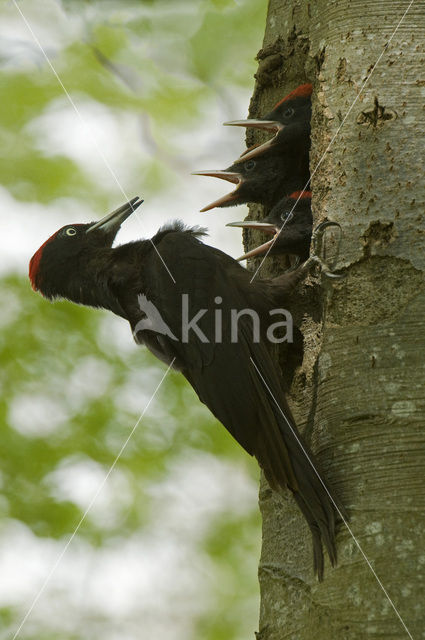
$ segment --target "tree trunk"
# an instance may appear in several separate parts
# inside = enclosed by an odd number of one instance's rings
[[[318,584],[313,575],[310,532],[290,495],[278,496],[262,481],[260,504],[263,517],[263,546],[259,571],[262,599],[258,640],[356,639],[425,637],[423,616],[425,563],[425,486],[423,470],[425,406],[424,381],[425,376],[424,213],[423,143],[425,79],[424,73],[425,3],[414,2],[391,41],[391,36],[409,5],[408,0],[319,0],[315,3],[295,0],[270,0],[264,45],[260,52],[256,87],[251,104],[251,116],[263,115],[279,99],[304,81],[314,84],[311,159],[313,206],[316,223],[326,218],[340,222],[343,231],[338,268],[344,267],[348,277],[331,285],[322,278],[307,284],[299,302],[303,339],[281,357],[299,365],[282,371],[295,417],[329,480],[349,513],[351,532],[341,523],[337,538],[339,558],[337,569],[326,563],[324,583]],[[282,270],[282,260],[268,259],[261,275],[276,274]],[[388,41],[386,49],[356,103],[350,108]],[[388,594],[388,598],[356,544],[354,535]],[[261,136],[248,132],[248,143]],[[250,233],[251,246],[260,238]]]

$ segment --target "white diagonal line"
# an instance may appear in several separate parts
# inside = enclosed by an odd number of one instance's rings
[[[301,197],[301,193],[308,188],[311,178],[314,176],[321,165],[327,153],[337,137],[340,131],[359,98],[363,90],[368,82],[399,28],[415,0],[411,0],[409,4],[379,56],[368,75],[361,86],[359,91],[337,130],[322,155],[319,161],[311,174],[309,179],[301,191],[301,192],[292,208],[290,213],[292,213]],[[274,244],[285,225],[285,222],[279,231],[273,239],[272,243],[268,249],[261,262],[251,279],[251,283],[257,275]]]
[[[127,201],[130,200],[109,162],[98,143],[93,133],[77,107],[71,96],[64,85],[61,79],[27,19],[18,5],[16,0],[12,0],[13,3],[41,52],[56,78],[67,98],[90,137],[96,149],[104,163],[117,185],[119,189]],[[170,270],[158,250],[155,244],[149,239],[154,249],[174,284],[177,284]],[[134,214],[143,228],[143,223],[138,212]]]
[[[174,357],[151,396],[144,409],[121,448],[104,478],[98,487],[93,497],[63,549],[44,581],[27,612],[21,622],[18,628],[13,636],[12,640],[16,640],[22,629],[35,607],[43,593],[46,587],[63,558],[77,533],[96,500],[101,492],[118,461],[136,430],[154,398],[174,363],[175,359]]]
[[[305,456],[333,504],[341,519],[345,525],[359,550],[378,583],[409,637],[412,640],[414,639],[400,614],[370,562],[364,551],[335,501],[329,491],[312,461],[308,453],[299,438],[298,435],[284,413],[263,376],[252,357],[250,356],[251,361],[263,383],[281,414],[285,420]]]

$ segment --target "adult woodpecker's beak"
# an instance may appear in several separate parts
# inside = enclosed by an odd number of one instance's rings
[[[243,180],[242,174],[223,170],[211,170],[209,171],[202,171],[192,172],[192,175],[199,175],[219,178],[230,182],[237,185],[235,190],[216,200],[200,210],[201,212],[205,212],[214,208],[233,201],[237,199],[238,195],[237,191]]]
[[[102,219],[97,222],[90,225],[86,231],[88,233],[97,229],[104,231],[106,233],[116,230],[117,232],[121,225],[144,201],[138,197],[135,197],[117,209],[103,217]]]

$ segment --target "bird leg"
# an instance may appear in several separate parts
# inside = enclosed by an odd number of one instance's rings
[[[308,265],[309,269],[313,264],[320,265],[323,275],[329,278],[338,279],[344,278],[346,274],[332,270],[339,256],[339,250],[342,234],[341,226],[337,223],[332,221],[324,221],[317,226],[313,231],[312,236],[313,255],[304,263],[304,267]],[[340,231],[335,254],[332,260],[332,264],[328,266],[326,259],[326,247],[324,244],[325,230],[331,227],[336,227]],[[322,254],[323,258],[319,256]]]
[[[303,281],[314,267],[319,267],[323,275],[331,279],[340,279],[345,277],[346,273],[337,272],[333,272],[331,267],[317,254],[317,249],[322,252],[323,240],[323,234],[326,229],[333,226],[342,229],[338,223],[329,221],[325,221],[317,226],[312,233],[313,249],[314,253],[303,263],[299,266],[287,270],[282,274],[271,281],[274,287],[278,287],[279,295],[285,296],[290,295],[301,281]],[[333,263],[337,261],[340,240],[339,238],[337,251]]]
[[[279,288],[279,295],[286,296],[290,295],[294,291],[298,284],[304,280],[311,271],[312,267],[322,263],[318,256],[312,255],[303,263],[295,269],[290,269],[278,276],[272,279],[271,281],[274,286]]]

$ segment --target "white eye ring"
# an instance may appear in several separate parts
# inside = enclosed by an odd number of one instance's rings
[[[291,211],[283,213],[281,216],[280,215],[282,221],[286,223],[291,221],[293,219],[294,215],[295,214]]]
[[[67,229],[66,230],[66,235],[71,236],[73,236],[77,234],[77,232],[75,228],[71,227]]]

